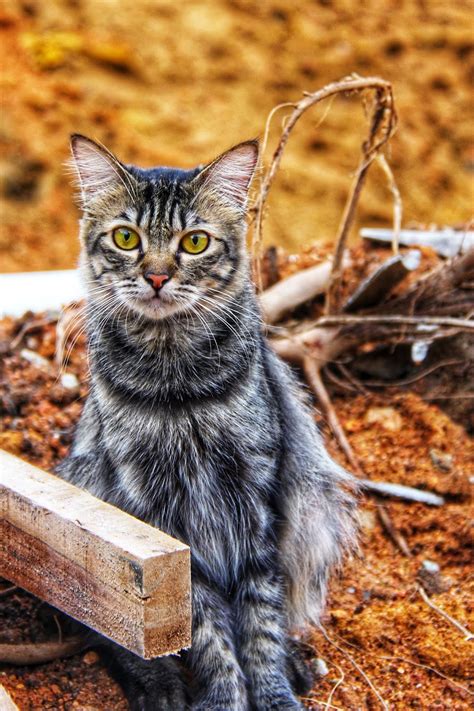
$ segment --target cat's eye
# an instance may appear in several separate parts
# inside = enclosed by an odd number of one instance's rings
[[[137,232],[129,228],[125,227],[120,227],[113,230],[113,239],[116,246],[123,250],[131,250],[135,249],[139,246],[140,242],[140,238]]]
[[[203,252],[207,247],[209,243],[209,236],[205,232],[199,231],[191,232],[186,235],[181,239],[180,246],[184,251],[190,254],[198,254]]]

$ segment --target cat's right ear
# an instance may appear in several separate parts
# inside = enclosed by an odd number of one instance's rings
[[[92,200],[107,193],[111,193],[118,188],[124,188],[130,195],[130,190],[133,186],[133,178],[123,165],[107,148],[80,134],[72,134],[71,139],[71,148],[72,156],[69,165],[77,179],[80,190],[81,200],[84,207]]]

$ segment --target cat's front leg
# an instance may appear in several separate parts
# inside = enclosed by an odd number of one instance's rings
[[[196,697],[192,706],[192,711],[248,711],[248,704],[245,678],[237,659],[232,624],[231,613],[228,604],[216,591],[200,580],[192,579],[193,614],[192,646],[186,657],[186,663],[191,669],[196,685]]]
[[[294,694],[288,676],[288,649],[284,624],[283,603],[283,587],[280,578],[269,570],[261,569],[242,581],[237,599],[239,639],[239,655],[243,668],[249,681],[251,700],[252,711],[302,710],[302,706]]]

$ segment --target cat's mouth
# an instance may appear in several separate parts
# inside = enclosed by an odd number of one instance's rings
[[[150,295],[142,296],[133,299],[132,308],[141,314],[153,319],[158,320],[169,317],[184,309],[184,305],[181,301],[174,298],[171,294],[161,291]]]

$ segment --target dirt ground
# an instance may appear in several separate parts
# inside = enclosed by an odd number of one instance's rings
[[[322,630],[309,630],[302,643],[309,665],[323,673],[304,702],[308,709],[386,709],[401,711],[408,709],[471,709],[474,696],[472,645],[456,627],[424,601],[418,587],[421,581],[433,604],[465,626],[474,630],[472,559],[472,501],[469,496],[469,478],[474,474],[474,444],[462,426],[453,423],[448,416],[413,392],[387,392],[334,398],[335,407],[353,448],[369,479],[404,483],[444,495],[446,503],[439,508],[396,500],[377,501],[371,496],[361,498],[361,532],[360,551],[333,580]],[[61,379],[54,361],[57,325],[53,314],[27,315],[20,320],[4,319],[0,324],[0,344],[3,365],[0,381],[0,446],[50,471],[66,453],[88,388],[84,336],[80,336],[67,361],[66,372],[75,378]],[[42,710],[124,711],[128,707],[120,689],[110,677],[98,655],[92,650],[36,667],[0,666],[0,683],[8,689],[22,711]],[[52,610],[20,589],[2,593],[10,585],[6,582],[0,585],[0,643],[57,640],[57,626]],[[380,505],[396,531],[403,536],[408,550],[403,553],[381,522]],[[317,416],[333,455],[341,457],[321,415]],[[439,565],[439,573],[423,573],[423,566]],[[60,615],[58,623],[67,636],[67,623]]]
[[[472,214],[472,105],[469,94],[472,75],[472,5],[466,0],[374,0],[264,1],[236,0],[120,0],[1,0],[0,9],[2,64],[1,190],[3,199],[0,244],[1,271],[73,267],[77,256],[77,217],[63,163],[68,155],[68,134],[79,131],[101,140],[126,161],[147,165],[165,164],[191,166],[211,158],[237,141],[262,134],[268,112],[278,103],[298,100],[303,90],[313,90],[353,72],[380,76],[393,81],[400,122],[389,156],[403,196],[406,223],[466,224]],[[321,105],[303,119],[288,148],[270,200],[266,232],[267,242],[286,246],[293,251],[314,240],[333,238],[365,132],[363,110],[359,98],[335,98],[322,124],[318,124],[328,106]],[[391,200],[381,171],[374,166],[361,202],[358,225],[387,225],[391,218]],[[269,145],[272,149],[283,112],[277,116]]]

